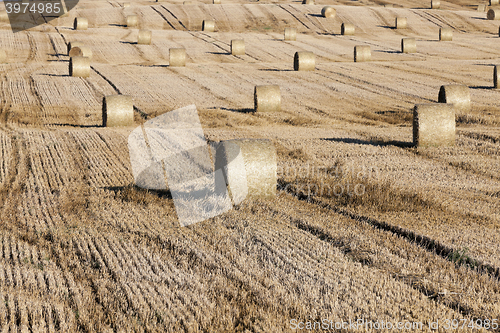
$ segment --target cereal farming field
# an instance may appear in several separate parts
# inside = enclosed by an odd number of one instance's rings
[[[500,64],[499,21],[486,19],[487,13],[475,10],[478,4],[463,0],[441,1],[441,9],[430,9],[430,0],[317,0],[316,5],[295,1],[222,0],[222,5],[204,1],[132,1],[126,8],[118,1],[82,0],[68,15],[26,31],[13,33],[8,22],[0,22],[0,47],[8,56],[0,71],[0,332],[300,332],[299,323],[330,322],[329,331],[335,331],[334,323],[353,321],[423,323],[406,331],[428,332],[430,324],[439,320],[439,331],[445,332],[445,320],[457,319],[464,332],[499,331],[500,319],[500,91],[493,88],[493,67]],[[227,213],[187,227],[180,227],[170,193],[135,187],[126,139],[132,130],[147,120],[189,104],[196,104],[205,135],[211,141],[247,138],[270,139],[277,150],[277,195],[273,200],[248,199]],[[413,146],[412,125],[414,104],[437,103],[440,85],[459,84],[470,87],[471,110],[457,110],[455,146],[420,149]],[[102,127],[102,97],[114,94],[132,95],[134,102],[134,126]],[[92,50],[90,77],[70,77],[67,44],[79,40]],[[282,103],[280,112],[254,112],[254,86],[271,84],[280,86]],[[313,51],[316,61],[315,71],[293,71],[293,57],[297,51]],[[169,48],[186,48],[186,67],[169,67]],[[353,62],[353,48],[358,45],[371,46],[371,62]],[[230,54],[230,41],[244,38],[246,54],[235,56]],[[416,38],[417,53],[401,53],[401,38]],[[137,45],[139,28],[153,31],[151,45]],[[88,30],[73,30],[74,17],[88,18]],[[297,28],[297,41],[283,41],[285,27]],[[439,28],[452,28],[453,41],[439,41]],[[343,21],[355,24],[355,35],[340,35]],[[216,32],[200,31],[203,19],[216,21]],[[130,29],[124,23],[128,15],[138,15],[139,27]],[[337,9],[334,19],[320,16],[325,4]],[[394,29],[395,17],[407,17],[407,29]],[[365,327],[336,331],[371,331]]]

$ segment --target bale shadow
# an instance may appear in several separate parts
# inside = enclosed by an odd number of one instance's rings
[[[380,50],[374,50],[374,52],[387,53],[393,54],[400,53],[404,53],[400,51],[396,51],[390,50],[392,51]]]
[[[68,54],[54,53],[56,54],[47,54],[50,56],[58,56],[56,57],[63,56],[68,56]]]
[[[379,27],[387,29],[395,30],[396,28],[392,26],[382,25],[377,25],[377,27]]]
[[[98,125],[82,125],[66,123],[51,123],[47,124],[43,124],[46,126],[59,126],[64,127],[69,126],[67,127],[82,128],[93,128],[104,127],[102,124]]]
[[[231,55],[231,53],[229,52],[205,52],[209,54],[220,55]]]
[[[281,69],[283,70],[279,69],[257,69],[260,71],[276,72],[291,72],[294,70],[288,69]]]
[[[72,77],[68,74],[37,74],[42,76],[57,77]]]
[[[126,28],[128,26],[124,24],[109,24],[109,26],[120,27]]]
[[[410,148],[415,147],[414,143],[412,142],[401,141],[393,140],[385,142],[379,141],[370,141],[358,139],[348,138],[325,138],[321,140],[330,141],[343,143],[350,144],[356,144],[376,146],[380,147],[389,146],[396,146],[402,148]]]
[[[172,196],[170,190],[161,190],[145,189],[138,186],[134,184],[129,184],[131,185],[123,186],[106,186],[101,188],[115,193],[115,195],[121,193],[126,190],[132,190],[145,194],[145,193],[152,194],[162,199],[172,199]]]
[[[221,110],[233,112],[244,113],[255,113],[255,109],[251,108],[242,108],[238,109],[230,108],[220,107],[222,108],[218,108]]]
[[[481,90],[498,90],[494,88],[494,86],[469,86],[470,89]]]
[[[313,14],[309,13],[308,15],[310,16],[317,17],[322,17],[322,18],[324,17],[320,14]]]
[[[489,20],[487,18],[477,17],[472,17],[472,19],[487,20]]]
[[[125,44],[133,45],[137,45],[137,42],[132,42],[124,41],[120,41],[120,43]]]

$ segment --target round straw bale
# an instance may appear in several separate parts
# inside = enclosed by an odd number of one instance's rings
[[[84,43],[79,41],[72,41],[74,42],[69,42],[67,46],[68,56],[69,54],[69,53],[73,47],[77,47],[84,46]]]
[[[405,17],[397,17],[395,20],[395,28],[398,29],[406,29],[407,27],[407,18]]]
[[[315,1],[313,0],[303,0],[302,3],[303,4],[314,5],[315,3]]]
[[[123,5],[124,8],[130,7],[130,2],[124,2]]]
[[[481,12],[485,12],[486,10],[486,5],[482,4],[481,4],[477,6],[477,11]]]
[[[436,146],[453,146],[455,142],[455,110],[452,104],[445,104],[436,103],[432,104],[416,104],[413,111],[413,142],[417,147]]]
[[[221,0],[213,0],[213,4],[221,4]]]
[[[431,0],[431,9],[439,9],[440,7],[440,1],[438,0]]]
[[[152,36],[152,32],[149,30],[139,30],[137,44],[150,45],[151,43]]]
[[[128,15],[126,18],[126,26],[129,27],[137,27],[138,23],[139,20],[137,15]]]
[[[315,70],[315,56],[313,52],[303,51],[301,52],[296,52],[294,56],[294,70],[297,71],[311,71]]]
[[[243,39],[234,39],[236,40],[231,40],[231,54],[234,55],[244,55],[245,53],[245,44]]]
[[[103,98],[102,113],[103,125],[104,127],[127,126],[134,124],[134,117],[133,100],[131,96],[123,95],[108,95]]]
[[[173,48],[169,49],[169,66],[172,67],[185,67],[186,61],[186,50],[183,48]]]
[[[460,110],[464,112],[470,112],[471,108],[471,100],[470,96],[469,87],[464,85],[444,85],[440,87],[438,98],[438,103],[446,103],[453,104],[455,108]]]
[[[296,36],[297,32],[296,28],[291,28],[289,27],[284,29],[284,40],[287,41],[294,41],[296,40]]]
[[[487,19],[490,20],[499,20],[500,18],[500,8],[492,8],[488,10],[487,15]]]
[[[417,49],[416,45],[416,41],[415,38],[402,38],[401,43],[402,53],[416,53]]]
[[[214,32],[215,30],[215,21],[211,20],[204,20],[202,23],[202,31],[209,32]]]
[[[490,6],[495,5],[499,5],[500,1],[498,0],[489,0],[489,4]]]
[[[88,28],[88,19],[86,18],[78,17],[74,19],[74,30],[87,30]]]
[[[0,13],[0,21],[3,22],[7,22],[9,21],[9,17],[6,10],[1,10]]]
[[[442,41],[452,41],[453,35],[453,30],[450,28],[440,28],[439,33],[439,40]]]
[[[370,61],[371,59],[371,50],[370,46],[364,45],[360,46],[360,45],[354,47],[354,62],[361,62]]]
[[[494,66],[493,80],[494,82],[494,88],[497,89],[499,88],[498,79],[498,72],[499,68],[498,67],[500,66]]]
[[[240,204],[246,197],[251,198],[271,199],[275,198],[277,185],[277,163],[276,150],[273,144],[270,140],[258,139],[238,139],[223,141],[217,146],[215,161],[215,169],[223,171],[224,177],[230,194],[234,204]]]
[[[336,15],[336,9],[331,6],[326,6],[322,8],[321,15],[326,18],[334,18]]]
[[[90,75],[90,59],[86,57],[80,56],[70,57],[69,68],[69,75],[75,77],[89,77]]]
[[[86,46],[80,45],[82,46],[76,46],[72,47],[69,53],[67,54],[71,57],[77,56],[81,56],[89,58],[91,61],[93,54],[90,48]]]
[[[347,23],[342,23],[341,28],[341,34],[344,35],[354,35],[355,31],[355,27],[353,24]]]
[[[254,108],[256,112],[267,112],[280,111],[281,107],[281,96],[280,89],[278,85],[263,85],[261,86],[255,86],[254,93]]]
[[[0,63],[4,63],[7,62],[7,55],[5,51],[6,50],[0,49]]]

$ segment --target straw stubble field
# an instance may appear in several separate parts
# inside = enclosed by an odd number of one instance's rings
[[[224,2],[220,5],[138,1],[123,9],[119,2],[81,1],[69,16],[14,35],[5,22],[0,24],[0,47],[8,53],[7,63],[1,64],[0,155],[0,327],[2,332],[112,332],[288,332],[291,319],[345,321],[423,322],[425,332],[430,322],[449,319],[500,319],[499,248],[500,204],[500,112],[498,92],[492,88],[493,65],[499,62],[498,25],[465,1],[441,1],[441,10],[429,10],[430,1],[399,1],[390,9],[375,1],[318,1],[313,6],[294,2]],[[102,128],[102,97],[113,94],[131,95],[134,99],[136,125],[163,113],[193,103],[197,106],[207,139],[214,141],[242,138],[270,138],[278,151],[278,193],[275,200],[247,200],[227,213],[189,227],[179,228],[171,195],[134,187],[126,138],[135,127]],[[415,104],[436,102],[442,84],[463,84],[470,87],[472,111],[456,113],[456,146],[419,149],[412,146],[412,111]],[[81,41],[92,50],[90,77],[81,78],[68,76],[67,42]],[[252,113],[255,85],[280,85],[282,110],[269,113]],[[302,51],[315,53],[315,71],[293,71],[293,55]],[[353,47],[369,44],[373,56],[371,62],[353,63]],[[168,67],[170,48],[186,49],[186,67]],[[417,53],[401,54],[401,38],[416,38]],[[136,45],[139,29],[152,30],[152,45]],[[244,39],[245,54],[232,56],[230,46],[233,39]],[[89,30],[75,31],[72,27],[74,17],[88,17]],[[340,36],[341,22],[352,22],[357,27],[354,36]],[[439,42],[439,27],[453,28],[453,42]],[[297,27],[297,41],[283,41],[284,27]],[[212,18],[216,23],[216,33],[201,32],[201,22]],[[335,18],[320,17],[324,4],[336,8]],[[407,29],[393,29],[395,17],[407,17]],[[127,28],[125,24],[128,15],[138,15],[138,28]]]

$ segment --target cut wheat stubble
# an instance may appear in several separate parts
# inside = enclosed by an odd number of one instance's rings
[[[439,103],[435,104],[416,104],[413,111],[413,144],[418,147],[439,146],[453,146],[455,142],[455,109],[452,104],[444,104]]]
[[[234,39],[236,40],[231,40],[231,54],[234,55],[244,55],[245,53],[245,44],[243,39]]]
[[[123,95],[108,95],[103,98],[102,113],[103,126],[106,127],[125,126],[129,126],[134,125],[134,119],[133,100],[131,96]]]
[[[260,86],[255,86],[254,91],[254,110],[257,112],[276,112],[281,110],[281,98],[280,87],[277,85],[264,85]]]
[[[169,50],[169,67],[185,67],[186,63],[186,50],[183,48],[172,48],[170,49]]]
[[[8,14],[6,10],[1,10],[0,13],[0,22],[9,22],[9,18]]]
[[[88,28],[88,18],[78,17],[74,19],[74,30],[87,30]]]
[[[453,30],[450,28],[440,28],[439,33],[439,40],[442,41],[452,41],[453,37]]]
[[[364,45],[359,45],[354,47],[354,62],[364,62],[371,61],[371,50],[370,46]]]
[[[144,45],[149,45],[151,44],[152,36],[152,32],[149,30],[139,30],[137,44]]]
[[[287,41],[296,41],[297,29],[295,28],[291,28],[289,27],[284,29],[284,40]]]
[[[90,48],[86,46],[81,45],[79,46],[72,46],[68,54],[70,57],[81,56],[89,58],[91,61],[92,59],[93,54]]]
[[[246,198],[272,199],[276,197],[277,177],[277,163],[276,150],[273,144],[270,140],[258,139],[238,139],[234,140],[223,141],[217,144],[215,156],[215,170],[222,170],[228,190],[234,203],[239,204]]]
[[[398,29],[406,29],[407,27],[407,18],[405,17],[397,17],[395,20],[395,28]]]
[[[202,31],[207,32],[214,32],[215,30],[215,21],[211,20],[204,20],[202,23]]]
[[[355,33],[355,27],[353,24],[349,23],[342,23],[341,28],[341,35],[354,35]]]
[[[294,70],[297,71],[314,71],[315,69],[315,54],[312,52],[304,51],[300,51],[302,52],[296,52],[294,56]]]
[[[402,38],[401,43],[401,52],[404,53],[416,53],[417,51],[416,42],[415,38]]]
[[[7,61],[7,54],[5,50],[1,49],[0,50],[0,63],[6,63]]]
[[[126,18],[126,26],[130,28],[136,27],[138,26],[138,22],[139,20],[137,15],[128,15]]]
[[[490,20],[500,20],[500,9],[498,8],[492,8],[488,10],[487,15],[487,19]]]
[[[90,75],[90,59],[86,57],[80,56],[70,57],[69,68],[69,75],[73,77],[89,77]]]
[[[453,104],[454,108],[464,113],[470,112],[471,108],[471,101],[469,87],[464,85],[457,85],[454,84],[450,85],[445,85],[441,86],[439,91],[438,98],[438,102],[441,103]]]
[[[324,6],[321,11],[321,15],[326,18],[334,18],[336,15],[336,9],[331,6]]]

